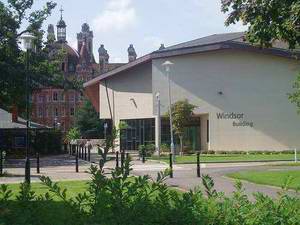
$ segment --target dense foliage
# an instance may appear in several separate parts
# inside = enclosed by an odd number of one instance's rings
[[[84,99],[82,107],[81,107],[76,111],[75,116],[75,124],[74,126],[78,128],[81,134],[84,138],[88,138],[90,139],[95,138],[99,138],[101,133],[102,129],[103,126],[98,114],[94,108],[92,104],[88,99]]]
[[[271,47],[274,40],[280,40],[288,43],[290,48],[293,49],[300,45],[300,0],[288,0],[284,1],[280,0],[270,0],[264,1],[254,0],[222,0],[222,11],[229,14],[226,21],[227,25],[236,23],[241,20],[244,25],[248,25],[247,39],[254,44],[258,44],[264,47]]]
[[[71,128],[66,135],[65,140],[66,143],[68,143],[72,141],[73,140],[80,139],[81,135],[80,137],[80,130],[79,132],[78,128],[74,127],[75,128]]]
[[[238,225],[242,224],[261,225],[272,225],[276,224],[287,225],[300,225],[300,199],[296,197],[290,197],[282,191],[276,200],[259,193],[254,195],[256,201],[250,201],[244,193],[241,183],[236,183],[236,190],[230,198],[214,190],[214,181],[208,176],[202,176],[202,181],[205,188],[205,195],[200,189],[183,193],[168,188],[163,181],[167,178],[168,172],[159,173],[157,179],[153,180],[146,176],[134,177],[128,176],[130,170],[129,166],[130,162],[127,160],[123,169],[119,168],[111,172],[111,176],[107,176],[104,171],[92,166],[90,170],[92,178],[86,191],[71,199],[67,197],[68,192],[45,176],[40,179],[50,192],[38,197],[30,188],[28,184],[20,184],[20,191],[15,200],[11,200],[12,194],[6,185],[1,185],[0,192],[0,224],[6,225],[21,224],[54,224],[58,225],[63,224],[75,224],[130,225],[199,225],[226,225]],[[53,201],[53,195],[59,197],[60,201]]]
[[[26,60],[25,53],[20,50],[19,45],[21,35],[27,32],[33,33],[35,37],[35,51],[30,52],[30,89],[42,84],[53,84],[62,83],[62,77],[55,62],[49,62],[47,51],[44,47],[43,38],[44,31],[42,29],[42,25],[56,5],[56,3],[51,2],[46,2],[46,5],[40,10],[31,10],[34,1],[30,0],[25,0],[21,1],[17,0],[8,0],[7,3],[0,2],[0,77],[0,84],[1,88],[0,93],[0,107],[7,109],[14,105],[18,107],[20,110],[24,109],[25,99]],[[25,30],[21,30],[21,26],[24,22],[29,24]]]

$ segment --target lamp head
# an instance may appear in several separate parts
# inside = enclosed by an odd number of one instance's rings
[[[156,92],[156,95],[155,95],[158,100],[160,96],[160,93],[158,92]]]
[[[162,64],[163,68],[164,66],[167,72],[171,71],[170,70],[170,67],[175,64],[170,61],[166,61]]]
[[[24,33],[26,34],[23,34],[20,38],[22,42],[23,48],[26,50],[30,50],[34,48],[34,46],[33,42],[35,38],[35,36],[33,36],[33,35],[29,33]]]

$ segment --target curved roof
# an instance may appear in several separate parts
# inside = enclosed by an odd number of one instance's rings
[[[62,49],[66,50],[68,57],[70,57],[78,60],[79,58],[79,53],[66,42],[62,43],[61,42],[57,42],[51,45],[51,49]]]

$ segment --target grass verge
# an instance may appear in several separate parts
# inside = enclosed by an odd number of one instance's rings
[[[271,170],[267,171],[247,171],[232,173],[225,175],[227,176],[234,179],[245,180],[253,183],[281,187],[285,185],[286,181],[290,176],[291,178],[290,182],[287,186],[288,189],[292,189],[297,190],[300,186],[300,170],[282,170],[278,171]]]
[[[200,162],[206,163],[210,163],[235,162],[249,162],[270,161],[290,161],[294,160],[294,155],[292,154],[275,154],[271,155],[265,154],[248,154],[250,155],[244,154],[214,154],[206,155],[206,154],[200,156]],[[189,155],[187,156],[176,156],[176,163],[181,164],[195,164],[197,160],[196,155]],[[168,163],[169,161],[169,157],[167,156],[162,156],[160,157],[156,156],[152,156],[152,157],[148,159],[164,161]]]
[[[89,181],[61,181],[63,182],[58,182],[58,183],[61,188],[65,188],[68,190],[67,193],[67,197],[70,198],[75,197],[78,193],[82,193],[87,190],[88,185],[87,182]],[[35,195],[42,195],[46,193],[47,192],[49,192],[48,187],[39,182],[37,183],[33,183],[31,184],[32,190],[33,191],[37,194]],[[21,185],[17,184],[8,184],[8,188],[13,191],[13,198],[14,200],[20,190],[19,186]],[[55,195],[53,199],[57,201],[61,201]]]

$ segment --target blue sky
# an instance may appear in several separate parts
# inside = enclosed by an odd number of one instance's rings
[[[64,10],[63,16],[67,26],[67,40],[70,45],[76,48],[76,33],[80,32],[82,23],[87,22],[90,26],[94,33],[94,52],[96,60],[98,60],[97,50],[100,44],[104,44],[110,55],[110,62],[127,62],[127,49],[130,44],[134,44],[138,57],[157,49],[162,42],[167,46],[194,39],[211,34],[229,32],[244,31],[246,28],[239,24],[228,27],[223,26],[226,16],[220,10],[221,4],[221,0],[83,0],[54,0],[58,4],[52,15],[46,22],[45,29],[49,23],[56,24],[60,16],[59,8],[62,6]],[[45,4],[46,0],[37,0],[35,3],[35,8],[39,8]]]

